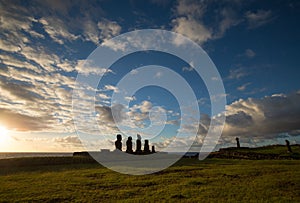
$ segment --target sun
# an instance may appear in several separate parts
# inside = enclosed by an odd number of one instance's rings
[[[0,126],[0,141],[3,141],[7,139],[8,137],[8,131],[4,126]]]

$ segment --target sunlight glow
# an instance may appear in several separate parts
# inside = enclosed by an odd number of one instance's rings
[[[8,135],[8,131],[4,126],[0,126],[0,142],[1,144],[6,141],[9,137]]]

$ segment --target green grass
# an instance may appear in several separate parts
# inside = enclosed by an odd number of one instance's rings
[[[64,157],[66,158],[35,158],[0,160],[0,202],[10,201],[27,202],[57,202],[61,201],[72,202],[300,202],[300,160],[240,160],[208,159],[202,162],[195,159],[182,159],[173,166],[156,174],[141,176],[134,176],[119,174],[103,167],[98,164],[82,158]]]
[[[235,151],[244,152],[258,153],[265,154],[271,154],[286,155],[290,155],[290,153],[288,153],[287,147],[284,145],[269,145],[271,146],[266,146],[254,148],[245,149],[245,148],[238,149],[234,149]],[[292,145],[291,148],[294,154],[295,153],[300,154],[300,146],[298,145]]]

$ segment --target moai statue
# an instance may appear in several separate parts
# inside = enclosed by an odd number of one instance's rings
[[[237,138],[236,136],[237,148],[240,148],[240,144],[238,136]]]
[[[144,153],[150,153],[149,145],[149,141],[147,140],[145,140],[144,149]]]
[[[155,153],[155,146],[152,146],[152,153]]]
[[[129,136],[126,142],[126,152],[129,153],[133,153],[132,146],[132,138],[133,137]]]
[[[115,145],[116,149],[120,150],[121,152],[122,150],[122,141],[121,143],[122,139],[122,136],[119,134],[117,134],[117,140],[115,141]]]
[[[141,142],[141,137],[138,133],[137,135],[136,146],[136,151],[135,151],[137,154],[142,153],[141,146],[142,145]]]
[[[291,150],[290,142],[287,140],[285,140],[287,148],[288,148],[288,152],[292,153],[292,148]]]

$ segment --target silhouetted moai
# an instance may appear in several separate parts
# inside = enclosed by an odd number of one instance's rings
[[[129,136],[126,142],[126,152],[129,153],[133,153],[132,146],[132,138],[133,137]]]
[[[290,144],[291,143],[287,140],[285,140],[287,148],[288,148],[288,152],[290,152],[291,154],[292,150]]]
[[[141,140],[142,139],[140,134],[137,134],[137,140]]]
[[[122,141],[121,143],[122,139],[122,136],[119,134],[117,134],[117,140],[115,141],[115,145],[116,149],[120,150],[121,152],[122,150]]]
[[[237,148],[240,148],[240,144],[238,136],[237,138],[236,136]]]
[[[152,146],[152,153],[155,153],[155,146]]]
[[[150,153],[149,145],[149,141],[147,140],[145,140],[144,149],[144,153]]]
[[[138,153],[142,153],[141,146],[142,145],[141,142],[141,137],[138,133],[137,135],[136,146],[136,151],[134,152]]]

